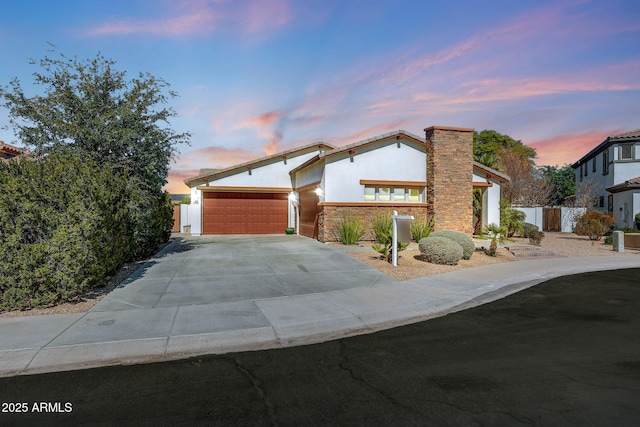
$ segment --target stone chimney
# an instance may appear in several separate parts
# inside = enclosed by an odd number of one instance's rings
[[[474,129],[437,126],[432,126],[425,129],[427,146],[427,202],[434,221],[435,230],[447,229],[462,232],[470,236],[473,234],[473,186],[472,182],[473,168],[473,135]]]

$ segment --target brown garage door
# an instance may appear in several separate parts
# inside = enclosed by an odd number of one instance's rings
[[[203,234],[283,234],[287,226],[288,208],[288,197],[286,193],[248,193],[226,192],[205,192],[203,203]]]
[[[318,206],[319,198],[314,190],[304,190],[299,192],[300,202],[300,234],[307,237],[316,238],[318,237]]]

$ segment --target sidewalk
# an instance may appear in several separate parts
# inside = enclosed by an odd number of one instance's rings
[[[0,319],[0,376],[7,376],[80,369],[109,365],[164,361],[206,354],[215,354],[303,345],[382,330],[434,318],[496,300],[555,277],[585,272],[640,267],[640,257],[592,257],[536,259],[492,265],[399,282],[384,281],[371,287],[360,287],[299,295],[273,297],[253,300],[169,307],[133,308],[125,310],[94,309],[85,313]]]

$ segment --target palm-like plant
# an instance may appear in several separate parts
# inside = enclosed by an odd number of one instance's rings
[[[523,236],[524,230],[523,224],[526,217],[525,213],[516,209],[512,208],[508,201],[504,199],[500,199],[500,226],[503,226],[507,228],[507,234],[510,238],[517,232],[521,236]]]
[[[506,241],[512,241],[514,240],[508,237],[508,229],[504,226],[500,226],[493,223],[488,225],[483,228],[483,233],[482,237],[491,239],[490,248],[484,252],[491,256],[496,256],[498,244],[502,244]]]

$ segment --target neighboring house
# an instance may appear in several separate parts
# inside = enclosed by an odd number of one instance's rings
[[[436,229],[452,229],[471,234],[473,230],[472,192],[475,187],[483,191],[483,224],[499,223],[500,185],[509,178],[472,160],[473,129],[441,127],[425,128],[426,139],[401,130],[337,148],[329,144],[320,142],[269,156],[221,170],[207,171],[184,181],[191,189],[191,234],[222,234],[283,233],[286,227],[296,228],[297,233],[323,241],[333,241],[335,225],[345,214],[355,214],[366,222],[378,212],[390,214],[392,210],[418,217],[433,216]]]
[[[6,144],[0,140],[0,160],[5,161],[18,157],[25,153],[25,151],[12,145]]]
[[[640,129],[617,134],[609,137],[571,166],[575,169],[576,190],[578,194],[587,194],[590,200],[587,207],[615,213],[617,227],[633,227],[635,214],[640,213]]]

